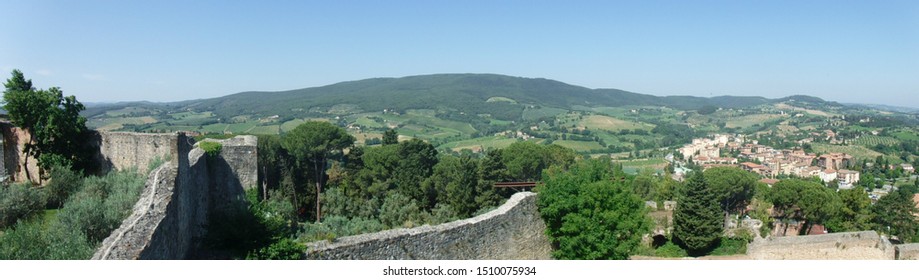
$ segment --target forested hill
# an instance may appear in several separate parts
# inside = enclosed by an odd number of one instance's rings
[[[567,108],[577,105],[589,107],[639,105],[664,106],[679,109],[697,109],[707,105],[728,108],[745,107],[768,103],[773,100],[760,97],[721,96],[709,98],[686,96],[671,96],[663,97],[636,93],[614,89],[591,89],[542,78],[524,78],[490,74],[438,74],[397,78],[378,78],[339,83],[326,86],[277,92],[245,92],[217,98],[179,102],[172,104],[196,111],[211,111],[220,116],[255,115],[307,115],[313,112],[332,112],[339,110],[372,112],[387,109],[393,110],[446,108],[473,114],[490,114],[503,119],[516,119],[524,105]]]

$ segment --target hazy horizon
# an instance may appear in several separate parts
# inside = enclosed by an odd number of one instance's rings
[[[657,96],[686,95],[706,97],[728,95],[776,98],[794,95],[809,95],[844,103],[879,104],[919,108],[919,35],[919,1],[852,2],[824,1],[793,2],[673,1],[551,3],[526,1],[414,1],[343,3],[254,3],[198,2],[18,1],[4,3],[0,18],[6,28],[0,30],[0,67],[6,80],[11,69],[19,69],[40,88],[55,86],[85,102],[153,101],[166,102],[210,98],[248,91],[283,91],[378,77],[397,77],[446,73],[487,73],[554,80],[588,88],[612,88]]]

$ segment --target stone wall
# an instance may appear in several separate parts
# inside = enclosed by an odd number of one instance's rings
[[[11,181],[25,181],[29,178],[38,183],[39,170],[37,166],[37,159],[30,157],[23,157],[23,153],[26,143],[28,143],[31,137],[28,132],[12,125],[11,123],[4,121],[0,123],[0,132],[3,136],[3,164],[6,173]]]
[[[919,260],[919,243],[912,243],[906,244],[896,245],[896,259],[901,260]]]
[[[849,232],[818,235],[789,237],[772,237],[764,239],[758,239],[749,245],[747,255],[752,259],[767,260],[895,260],[895,251],[890,242],[873,231],[863,231],[861,232]]]
[[[82,139],[93,151],[95,160],[100,168],[100,174],[113,170],[122,170],[135,168],[140,172],[147,172],[149,165],[157,158],[164,160],[170,158],[175,163],[178,145],[178,134],[172,133],[153,134],[149,133],[114,132],[96,131],[87,139]],[[0,121],[0,131],[3,135],[3,162],[2,166],[11,181],[21,182],[30,180],[36,183],[41,183],[36,159],[32,157],[25,157],[23,153],[25,145],[29,142],[31,136],[28,132],[17,127],[6,121]],[[191,144],[193,140],[186,138],[187,144]]]
[[[254,153],[238,152],[255,150],[255,136],[238,136],[235,140],[224,140],[224,147],[229,147],[216,158],[208,158],[201,148],[192,148],[192,141],[183,135],[178,135],[177,140],[175,160],[167,163],[151,172],[140,199],[135,205],[132,213],[115,232],[103,241],[102,245],[94,254],[93,259],[184,259],[194,253],[206,233],[208,219],[214,211],[219,211],[234,203],[243,203],[241,179],[233,177],[237,174],[248,174],[256,172],[256,166],[247,163],[256,161]]]
[[[102,171],[117,170],[123,170],[131,168],[136,168],[142,172],[146,172],[150,164],[157,158],[164,161],[167,157],[174,161],[178,152],[178,135],[174,133],[153,134],[147,133],[121,132],[98,132],[98,139],[94,139],[94,144],[98,146],[97,162],[100,162]],[[191,141],[191,139],[185,138],[185,141]]]
[[[323,241],[308,244],[307,259],[462,259],[466,260],[483,259],[511,259],[515,260],[536,259],[550,259],[551,245],[544,233],[546,228],[537,211],[535,193],[525,192],[516,194],[498,209],[472,218],[434,226],[424,226],[408,229],[397,229],[374,233],[341,238],[333,242]]]

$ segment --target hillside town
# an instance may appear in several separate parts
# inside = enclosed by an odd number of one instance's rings
[[[834,182],[840,190],[853,188],[860,180],[860,172],[849,169],[856,165],[856,159],[851,155],[843,153],[831,153],[823,154],[807,153],[803,148],[787,149],[776,149],[772,147],[760,144],[755,140],[747,141],[743,135],[714,134],[707,138],[697,138],[677,150],[685,163],[701,166],[703,170],[720,166],[733,166],[758,174],[763,177],[762,182],[769,184],[776,182],[778,178],[811,178],[816,177],[826,184]],[[872,199],[876,199],[897,188],[886,185],[881,188],[872,192]],[[904,163],[896,165],[892,165],[888,168],[900,168],[907,173],[914,173],[914,168],[911,164]]]

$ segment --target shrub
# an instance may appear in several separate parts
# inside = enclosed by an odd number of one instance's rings
[[[721,238],[719,245],[712,250],[709,255],[718,256],[746,254],[746,252],[748,241],[743,239],[737,238]]]
[[[100,242],[109,235],[109,233],[119,226],[108,221],[105,217],[104,199],[97,196],[86,196],[69,201],[61,210],[58,215],[58,220],[67,227],[78,231],[86,235],[91,242]]]
[[[388,228],[411,227],[421,221],[418,215],[421,211],[416,202],[416,201],[398,192],[391,192],[384,201],[380,210],[379,218],[383,225]]]
[[[304,242],[310,242],[324,240],[333,240],[339,237],[355,235],[380,231],[385,229],[384,225],[379,220],[358,217],[350,219],[342,216],[327,216],[322,223],[308,223],[303,225],[300,235],[300,240]]]
[[[457,214],[449,204],[439,203],[431,211],[431,218],[430,222],[435,225],[452,221],[459,219],[459,215]]]
[[[46,227],[40,218],[27,221],[22,221],[16,224],[15,228],[6,232],[0,239],[0,259],[15,260],[31,260],[56,259],[60,260],[77,259],[89,259],[94,251],[94,247],[81,232],[73,230],[58,222],[54,222]]]
[[[46,203],[46,193],[39,189],[33,188],[27,182],[22,184],[14,184],[7,186],[0,186],[0,228],[5,228],[13,225],[18,221],[41,211]]]
[[[219,155],[222,149],[222,144],[218,142],[207,141],[203,141],[198,144],[201,149],[211,158],[215,157]]]
[[[684,249],[677,245],[673,243],[668,241],[667,243],[659,247],[654,251],[654,255],[658,257],[674,258],[678,258],[687,257],[688,253]]]
[[[50,174],[52,178],[45,187],[48,192],[48,201],[47,203],[49,207],[60,208],[68,198],[82,187],[82,177],[79,173],[72,171],[69,167],[57,165],[51,168]]]
[[[246,259],[277,260],[298,260],[302,259],[306,249],[305,245],[289,238],[285,238],[275,242],[268,246],[260,249],[253,253],[248,254]]]
[[[23,221],[16,224],[14,228],[5,232],[5,233],[0,239],[0,259],[13,260],[34,260],[43,259],[47,253],[48,247],[44,245],[43,227],[40,222],[31,222]]]

